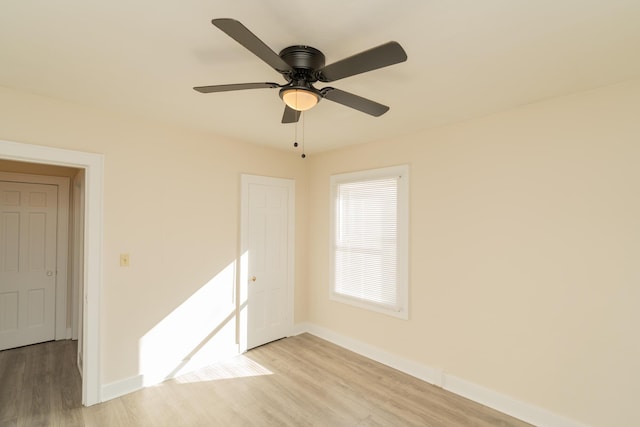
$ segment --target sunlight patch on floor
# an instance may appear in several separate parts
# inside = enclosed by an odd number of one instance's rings
[[[227,360],[221,361],[188,374],[183,375],[175,378],[175,382],[182,384],[210,381],[229,379],[261,376],[268,375],[273,375],[273,372],[256,362],[242,355]]]

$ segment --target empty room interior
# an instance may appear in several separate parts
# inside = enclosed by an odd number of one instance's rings
[[[640,2],[633,0],[510,1],[506,0],[397,2],[328,0],[313,4],[275,1],[4,2],[0,19],[0,425],[191,425],[444,426],[449,425],[640,426],[640,166]]]

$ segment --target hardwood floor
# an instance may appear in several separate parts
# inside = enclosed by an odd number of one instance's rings
[[[80,377],[75,366],[76,343],[71,341],[52,342],[0,352],[0,426],[288,426],[487,426],[529,426],[525,423],[433,386],[308,334],[304,334],[268,344],[231,359],[146,389],[89,408],[81,407]]]
[[[0,351],[0,426],[35,426],[64,425],[82,425],[82,412],[80,407],[81,395],[80,376],[75,366],[76,342],[68,341],[58,341],[8,350]]]

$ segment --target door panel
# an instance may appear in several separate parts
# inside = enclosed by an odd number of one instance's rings
[[[2,262],[2,270],[6,272],[19,272],[19,246],[20,234],[19,230],[20,218],[20,214],[16,212],[7,212],[2,214],[2,231],[3,235],[2,246],[3,251]]]
[[[8,292],[0,293],[0,331],[4,331],[16,329],[18,328],[18,292]]]
[[[8,182],[0,182],[0,350],[55,339],[55,301],[57,202],[57,186],[51,185]]]

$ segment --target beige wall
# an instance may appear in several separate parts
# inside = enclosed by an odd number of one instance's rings
[[[397,139],[327,153],[311,159],[310,191],[309,306],[310,322],[422,364],[573,419],[597,426],[640,425],[637,403],[640,392],[640,267],[640,80],[534,104],[484,118]],[[403,321],[328,300],[328,246],[329,178],[330,174],[405,163],[411,164],[410,321]]]
[[[293,151],[279,151],[194,133],[162,124],[132,119],[59,101],[0,88],[0,139],[105,154],[104,189],[104,278],[101,311],[101,358],[104,385],[143,374],[146,369],[141,351],[145,338],[190,296],[207,284],[224,289],[209,294],[226,298],[232,284],[227,274],[220,274],[234,261],[238,250],[240,173],[294,178],[297,184],[296,207],[299,220],[296,229],[296,283],[304,283],[305,275],[306,209],[307,203],[305,162]],[[161,341],[153,337],[151,348],[157,356],[176,350],[178,356],[185,356],[199,343],[179,341],[192,329],[203,325],[190,324],[188,315],[179,324],[163,323],[164,330],[172,334]],[[227,353],[235,347],[235,318],[231,318],[219,336],[209,340]],[[306,297],[303,289],[296,291],[296,317],[303,316]],[[131,265],[128,269],[119,266],[119,253],[130,253]],[[213,305],[228,310],[228,299]],[[222,311],[212,316],[222,321],[228,313]]]
[[[24,173],[36,175],[42,175],[64,177],[72,178],[78,173],[79,169],[43,164],[39,164],[5,160],[6,159],[0,159],[0,171],[15,173]]]

